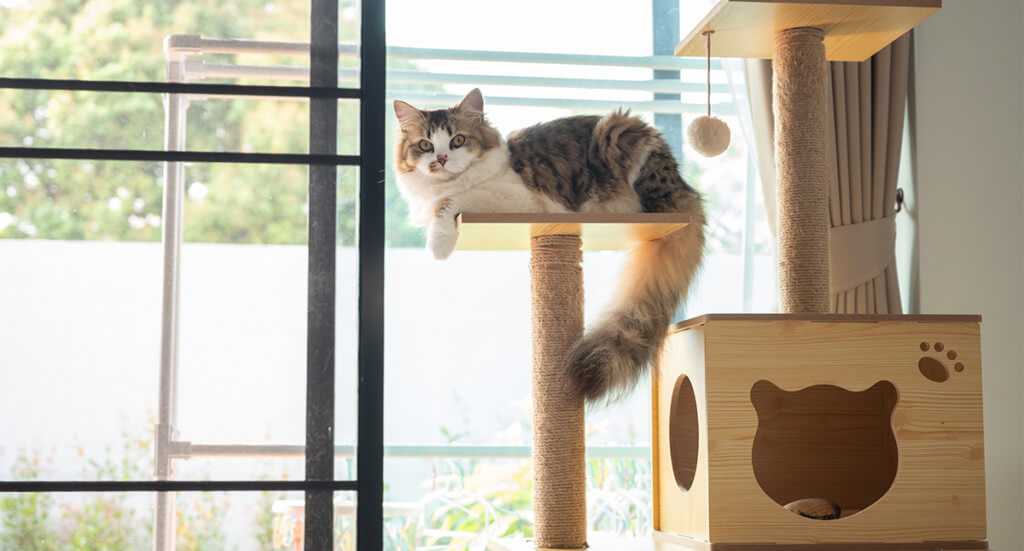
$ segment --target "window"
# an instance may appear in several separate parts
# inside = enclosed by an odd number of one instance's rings
[[[705,112],[705,60],[672,58],[682,20],[700,13],[704,8],[677,1],[634,3],[624,10],[622,2],[551,2],[524,0],[506,7],[490,6],[484,18],[472,0],[431,3],[390,0],[388,10],[389,65],[387,95],[429,110],[454,105],[473,87],[482,88],[487,118],[504,133],[564,115],[601,113],[624,105],[657,126],[674,146],[686,179],[706,195],[710,221],[710,249],[700,282],[687,306],[686,312],[770,311],[773,283],[771,250],[756,177],[738,117],[744,105],[742,68],[714,61],[712,78],[714,111],[729,123],[733,136],[731,149],[719,158],[704,159],[683,143],[688,122]],[[432,548],[471,549],[494,537],[531,535],[530,421],[530,309],[528,252],[456,251],[450,259],[437,263],[423,249],[423,232],[406,224],[404,205],[395,188],[390,145],[387,166],[386,340],[385,504],[416,504],[424,518],[417,533],[418,544]],[[637,536],[651,530],[650,396],[642,383],[629,401],[613,408],[588,412],[588,520],[590,529]],[[583,263],[587,320],[592,321],[612,294],[624,253],[585,253]],[[398,132],[393,114],[388,112],[389,137]]]
[[[358,549],[380,549],[383,194],[372,179],[383,169],[384,15],[380,4],[314,0],[155,3],[130,0],[86,0],[76,3],[5,0],[0,2],[0,247],[0,332],[0,417],[19,420],[0,427],[0,547],[21,549],[126,548],[193,549],[236,547],[292,548],[302,540],[309,549],[351,548],[360,522]],[[339,59],[337,47],[342,39],[360,54]],[[339,244],[356,249],[337,255]]]

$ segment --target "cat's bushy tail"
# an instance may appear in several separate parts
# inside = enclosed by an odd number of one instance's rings
[[[680,210],[691,215],[691,224],[662,239],[643,243],[630,252],[616,296],[597,325],[570,349],[566,368],[569,388],[575,395],[584,397],[591,402],[603,400],[614,401],[631,390],[660,352],[671,318],[685,298],[704,256],[704,216],[700,198],[694,192]]]

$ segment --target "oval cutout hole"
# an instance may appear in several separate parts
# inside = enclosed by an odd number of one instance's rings
[[[697,406],[692,384],[686,376],[682,374],[676,382],[671,399],[669,421],[669,448],[673,473],[678,487],[684,491],[688,491],[692,486],[695,477],[699,442],[699,430],[697,414]]]
[[[949,379],[949,373],[945,366],[940,362],[932,357],[924,356],[918,362],[918,368],[923,375],[930,380],[936,382],[943,382]]]

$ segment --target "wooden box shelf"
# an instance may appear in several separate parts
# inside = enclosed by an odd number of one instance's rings
[[[653,382],[654,527],[718,549],[747,549],[737,544],[836,544],[867,543],[884,550],[884,544],[930,544],[947,549],[984,549],[986,535],[980,337],[979,316],[775,315],[707,315],[678,325],[667,339]],[[784,509],[783,505],[802,498],[821,498],[837,503],[844,512],[837,520],[811,520]]]
[[[531,235],[576,235],[582,238],[582,249],[586,251],[627,249],[638,242],[662,238],[687,225],[690,221],[688,215],[672,213],[648,213],[626,214],[598,213],[461,213],[458,219],[459,228],[458,250],[529,250]]]

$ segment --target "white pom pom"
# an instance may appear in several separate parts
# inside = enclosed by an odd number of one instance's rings
[[[718,118],[702,116],[694,120],[688,127],[688,138],[691,145],[696,151],[707,157],[714,157],[724,152],[729,146],[731,134],[728,125]]]

